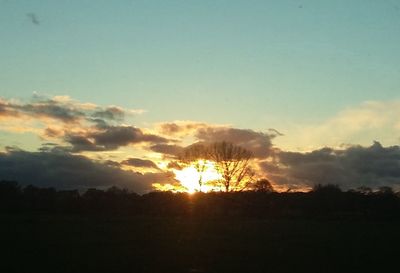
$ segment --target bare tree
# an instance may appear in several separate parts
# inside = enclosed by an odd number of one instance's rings
[[[221,181],[226,192],[231,191],[235,191],[242,190],[248,185],[249,181],[254,175],[254,174],[249,165],[252,153],[245,149],[239,146],[224,141],[222,142],[217,142],[210,145],[207,150],[208,156],[214,163],[217,170],[222,176],[222,181]]]
[[[199,189],[200,193],[202,191],[203,181],[203,176],[207,169],[207,147],[204,145],[200,143],[196,143],[185,148],[179,157],[180,162],[185,165],[189,165],[194,167],[198,173],[199,175],[199,180],[197,181],[199,185]]]

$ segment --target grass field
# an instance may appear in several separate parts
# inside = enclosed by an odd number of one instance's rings
[[[284,220],[232,219],[206,219],[138,217],[24,214],[1,215],[0,220],[1,244],[1,272],[7,273],[44,272],[97,272],[281,272],[397,272],[388,269],[395,264],[398,258],[400,237],[400,222],[392,222]]]

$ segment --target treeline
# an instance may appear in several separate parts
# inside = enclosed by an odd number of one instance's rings
[[[363,187],[356,190],[342,191],[337,185],[318,185],[310,192],[278,192],[262,190],[254,191],[198,193],[193,194],[165,192],[153,192],[142,195],[123,189],[112,187],[106,190],[90,189],[81,194],[78,190],[63,191],[52,188],[40,188],[31,185],[24,187],[13,181],[0,181],[0,213],[62,213],[85,214],[111,214],[164,217],[219,217],[279,218],[344,219],[400,219],[400,195],[388,187],[383,187],[376,191]]]

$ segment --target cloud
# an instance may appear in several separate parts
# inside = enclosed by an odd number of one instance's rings
[[[14,109],[13,108],[10,102],[7,101],[1,98],[0,99],[0,118],[11,117],[17,117],[19,116],[19,112]]]
[[[13,100],[0,99],[0,115],[4,120],[0,127],[1,130],[13,132],[32,132],[39,135],[42,139],[56,141],[72,145],[63,147],[64,150],[77,153],[83,151],[100,151],[115,150],[122,146],[127,146],[132,144],[145,143],[155,144],[169,142],[166,138],[153,134],[145,133],[140,129],[133,126],[120,125],[126,114],[132,114],[132,110],[128,110],[115,106],[103,107],[90,103],[81,103],[72,99],[67,96],[56,96],[49,99],[35,94],[29,103],[23,103]],[[15,127],[15,119],[20,119],[19,126]]]
[[[157,131],[161,134],[169,136],[177,137],[181,137],[189,135],[194,133],[200,128],[204,128],[212,126],[206,123],[190,121],[176,121],[174,122],[169,122],[161,123],[157,125]]]
[[[188,140],[193,143],[193,141],[209,143],[225,141],[242,147],[252,152],[253,156],[257,159],[265,159],[273,155],[275,149],[272,144],[272,139],[283,134],[274,129],[269,129],[267,133],[259,132],[249,129],[241,129],[223,125],[208,124],[203,122],[185,121],[176,121],[172,122],[168,122],[157,124],[157,132],[162,135],[181,138],[181,145],[165,145],[163,144],[151,146],[150,150],[170,156],[178,156],[188,144]]]
[[[14,105],[14,109],[18,110],[24,113],[38,117],[44,117],[56,119],[66,123],[75,122],[84,117],[84,113],[78,109],[64,105],[59,105],[57,102],[50,100],[44,102],[31,104],[19,105]]]
[[[70,104],[62,103],[56,100],[50,99],[28,103],[20,103],[13,101],[9,101],[2,99],[0,101],[0,116],[13,117],[18,118],[18,117],[43,119],[44,118],[49,118],[61,121],[65,123],[77,122],[80,119],[86,115],[79,108],[74,106]]]
[[[59,189],[86,189],[92,187],[102,188],[103,187],[117,186],[129,189],[139,193],[150,192],[152,183],[171,183],[176,181],[171,178],[171,174],[167,172],[151,173],[146,173],[142,174],[130,171],[120,169],[117,164],[111,164],[107,162],[94,161],[86,157],[79,155],[72,155],[68,153],[54,152],[29,152],[10,148],[5,152],[0,154],[0,179],[11,180],[16,180],[23,186],[31,184],[42,187],[53,187]]]
[[[167,143],[169,140],[163,137],[157,136],[158,135],[144,133],[141,129],[131,126],[107,126],[104,128],[93,128],[85,132],[80,132],[76,134],[72,133],[67,133],[64,138],[64,141],[72,145],[70,152],[93,151],[102,151],[115,150],[123,146],[127,146],[132,144],[145,143],[155,144],[162,143]]]
[[[95,143],[88,138],[84,136],[80,135],[66,135],[65,137],[65,141],[72,145],[72,147],[65,147],[64,150],[69,151],[75,153],[83,151],[100,151],[111,150],[104,147],[100,146]]]
[[[128,110],[115,106],[102,107],[91,103],[81,103],[72,99],[67,96],[55,96],[51,98],[43,97],[35,94],[29,103],[23,103],[13,100],[0,99],[0,116],[32,118],[41,119],[41,120],[50,119],[60,121],[64,123],[75,123],[85,121],[91,122],[95,121],[100,122],[101,119],[111,121],[122,121],[126,114],[136,113],[140,113],[144,110]]]
[[[92,116],[94,117],[110,120],[123,120],[125,116],[125,111],[121,108],[116,106],[112,106],[105,109],[94,112]]]
[[[51,99],[47,99],[40,97],[36,96],[32,98],[32,102],[26,103],[21,103],[14,100],[10,100],[0,99],[0,115],[7,116],[42,119],[47,118],[53,119],[67,123],[76,122],[85,116],[84,109],[78,104],[71,101],[66,100],[66,97],[55,97]]]
[[[130,166],[135,167],[144,168],[157,169],[157,170],[159,169],[157,165],[152,161],[138,158],[130,158],[121,162],[121,164]]]
[[[170,156],[175,157],[179,155],[183,150],[184,149],[183,147],[178,145],[164,144],[157,144],[150,146],[150,150],[155,152]]]
[[[332,148],[319,148],[321,143],[339,143],[331,139],[343,140],[340,144],[352,139],[374,139],[378,135],[397,139],[400,135],[400,102],[367,102],[357,107],[343,111],[320,126],[307,127],[293,136],[287,132],[285,138],[290,138],[299,144],[307,142],[318,146],[305,153],[285,151],[274,146],[272,141],[283,134],[273,129],[263,132],[201,122],[183,121],[168,122],[156,124],[155,130],[123,124],[124,117],[136,110],[128,110],[115,106],[102,107],[91,103],[81,103],[66,96],[57,96],[50,98],[44,98],[36,95],[30,102],[24,103],[14,100],[0,99],[0,130],[12,132],[29,132],[41,137],[40,141],[48,143],[39,148],[39,152],[29,152],[12,149],[0,154],[0,179],[17,179],[28,183],[29,178],[40,186],[51,185],[63,187],[106,186],[116,183],[144,191],[150,189],[152,183],[176,183],[172,173],[162,172],[151,160],[135,157],[127,159],[126,150],[119,148],[130,146],[139,154],[148,151],[161,154],[165,160],[172,160],[167,169],[181,168],[175,161],[184,149],[194,143],[208,143],[226,141],[243,147],[254,154],[254,166],[260,176],[265,176],[280,188],[304,189],[319,183],[331,183],[340,185],[343,189],[354,188],[364,185],[375,188],[381,186],[400,186],[400,152],[398,146],[384,147],[376,141],[372,146],[342,145],[328,145]],[[139,174],[128,170],[127,165],[138,168],[151,169],[152,173]],[[77,155],[83,153],[93,158],[101,158],[104,162]]]
[[[108,160],[104,161],[104,164],[108,166],[115,167],[121,168],[119,167],[121,167],[121,163],[111,160]]]
[[[349,147],[345,149],[322,148],[308,153],[290,152],[282,152],[278,154],[279,164],[267,162],[260,163],[261,169],[277,183],[302,187],[311,187],[316,184],[336,184],[340,186],[344,189],[357,188],[361,186],[367,186],[373,188],[384,186],[400,187],[400,146],[383,147],[379,142],[374,142],[372,146],[366,147],[358,145]]]
[[[355,106],[350,107],[341,111],[332,117],[317,124],[312,125],[308,124],[298,124],[286,129],[287,134],[276,142],[285,147],[285,149],[307,151],[326,146],[335,147],[339,147],[343,144],[354,144],[369,145],[374,139],[378,139],[386,145],[394,145],[399,144],[400,130],[400,100],[394,101],[367,101]]]
[[[65,151],[77,153],[85,151],[90,151],[94,152],[115,150],[121,147],[138,144],[145,143],[149,150],[169,156],[176,157],[182,150],[185,142],[189,138],[203,142],[227,141],[244,147],[252,152],[256,158],[267,158],[273,151],[271,140],[278,134],[275,130],[268,133],[256,132],[252,130],[239,129],[218,125],[213,125],[202,122],[180,121],[158,124],[156,133],[149,133],[140,128],[128,125],[120,125],[127,111],[117,106],[101,107],[94,104],[80,103],[66,96],[57,96],[50,99],[35,96],[31,103],[22,103],[0,100],[0,112],[4,115],[24,116],[26,118],[41,120],[46,126],[42,131],[41,138],[49,140],[63,142],[71,145],[65,147]],[[168,138],[178,136],[178,140]],[[181,141],[180,145],[175,144]],[[62,121],[57,123],[53,121]]]
[[[144,142],[153,143],[164,143],[168,142],[168,139],[152,134],[148,134],[144,133],[141,129],[131,126],[111,126],[105,129],[105,130],[89,134],[89,137],[93,138],[96,144],[103,146],[107,149],[115,149],[121,146],[125,146],[129,144]]]
[[[252,152],[255,158],[267,158],[272,155],[274,151],[273,146],[271,141],[275,136],[275,134],[269,134],[261,132],[257,132],[249,129],[241,129],[225,127],[209,127],[207,128],[202,128],[198,129],[195,135],[199,141],[208,143],[226,141],[242,147]]]
[[[43,135],[50,138],[57,138],[63,136],[64,132],[56,128],[53,128],[49,127],[44,130]]]

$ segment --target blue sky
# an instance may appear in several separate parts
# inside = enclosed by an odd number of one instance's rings
[[[141,125],[168,120],[196,120],[261,130],[272,127],[290,134],[293,124],[315,124],[331,118],[344,109],[356,106],[366,101],[391,101],[399,98],[400,74],[400,3],[395,1],[45,1],[0,1],[0,35],[1,39],[0,92],[1,97],[27,99],[35,92],[47,95],[67,95],[80,101],[144,109],[148,112],[133,121]],[[34,13],[40,24],[33,24],[26,13]]]

